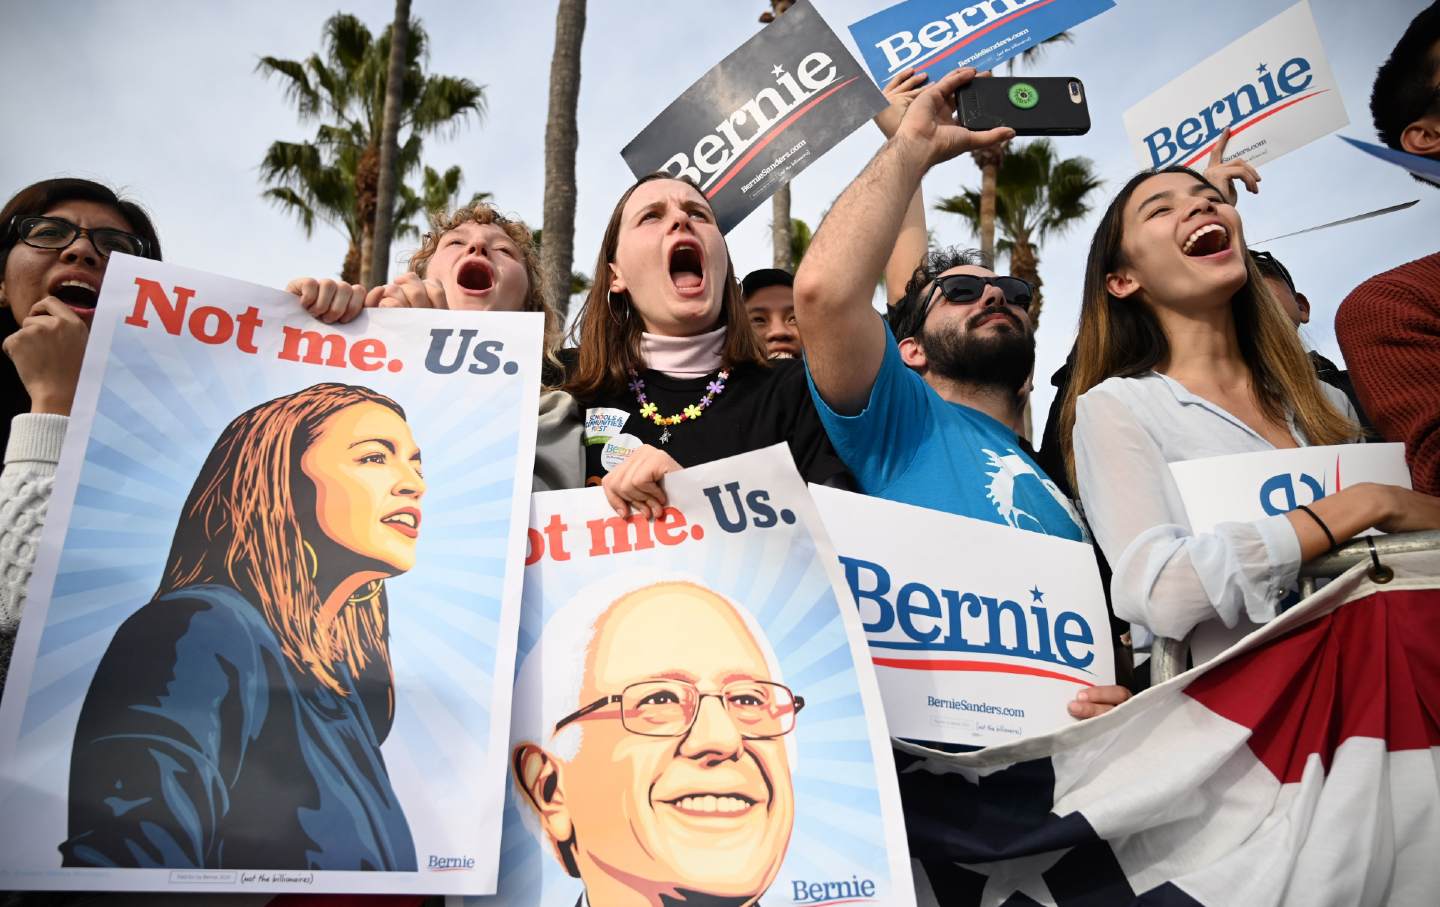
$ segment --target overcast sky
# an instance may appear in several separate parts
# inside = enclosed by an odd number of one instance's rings
[[[320,225],[309,240],[293,219],[262,201],[257,165],[270,141],[308,139],[314,125],[301,125],[278,86],[253,72],[259,55],[301,58],[320,47],[322,24],[340,5],[300,0],[41,2],[0,3],[0,52],[12,87],[0,99],[7,148],[0,160],[0,194],[7,196],[38,178],[78,174],[121,187],[153,213],[167,261],[279,287],[295,275],[337,275],[347,245],[340,233]],[[1124,110],[1228,43],[1292,5],[1289,0],[1220,0],[1199,6],[1170,0],[1122,0],[1116,8],[1075,29],[1075,44],[1052,51],[1033,73],[1081,77],[1086,83],[1094,128],[1087,136],[1055,139],[1064,156],[1089,156],[1106,182],[1091,218],[1040,250],[1046,302],[1039,338],[1038,374],[1048,379],[1072,343],[1089,234],[1109,197],[1137,168],[1120,120]],[[608,212],[632,178],[618,151],[674,98],[757,29],[765,0],[591,0],[584,43],[580,97],[576,268],[591,273]],[[1335,307],[1348,291],[1371,274],[1435,251],[1440,224],[1440,192],[1417,184],[1400,170],[1367,158],[1331,135],[1264,167],[1263,195],[1240,202],[1248,237],[1257,240],[1417,197],[1421,203],[1407,211],[1266,246],[1287,264],[1315,308],[1307,342],[1338,361],[1332,326]],[[467,191],[490,190],[499,206],[539,227],[543,193],[543,143],[555,2],[514,3],[413,1],[413,10],[430,34],[430,71],[466,77],[485,86],[489,113],[451,138],[427,141],[425,161],[438,169],[459,163]],[[1314,15],[1352,123],[1341,133],[1374,141],[1367,100],[1374,73],[1424,0],[1312,0]],[[881,143],[879,130],[867,125],[793,182],[793,215],[813,225]],[[739,272],[770,264],[768,203],[728,236]],[[927,202],[979,183],[979,173],[967,157],[939,166],[924,180]],[[887,5],[883,0],[816,0],[816,6],[854,51],[845,26]],[[379,33],[394,15],[388,0],[353,0],[343,6]],[[941,243],[975,244],[958,217],[930,212],[929,221]],[[1051,396],[1047,380],[1037,380],[1036,405],[1043,414]]]

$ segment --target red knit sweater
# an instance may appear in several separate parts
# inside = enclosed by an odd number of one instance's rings
[[[1440,253],[1433,254],[1373,277],[1349,293],[1336,314],[1336,335],[1364,410],[1385,440],[1404,442],[1415,490],[1440,496]]]

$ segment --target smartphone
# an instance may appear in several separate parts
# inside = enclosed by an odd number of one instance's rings
[[[960,124],[971,130],[982,130],[1009,125],[1019,136],[1057,136],[1086,134],[1091,127],[1084,84],[1075,77],[984,77],[974,79],[956,92],[956,106]]]

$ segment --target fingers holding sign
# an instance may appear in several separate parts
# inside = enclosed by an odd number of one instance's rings
[[[1071,716],[1077,719],[1091,718],[1107,712],[1131,698],[1132,694],[1127,688],[1117,685],[1100,685],[1082,689],[1068,706],[1068,710]]]
[[[1222,131],[1213,148],[1203,175],[1211,183],[1220,191],[1227,203],[1234,205],[1238,199],[1238,193],[1234,184],[1235,180],[1241,180],[1251,194],[1258,194],[1260,177],[1256,168],[1238,157],[1228,162],[1223,161],[1231,132],[1228,126]]]
[[[610,505],[621,518],[630,516],[631,509],[651,520],[661,518],[668,500],[661,484],[663,476],[683,468],[667,453],[650,445],[641,445],[603,479],[601,484]]]
[[[299,297],[300,305],[314,317],[326,323],[346,323],[354,319],[364,307],[366,292],[363,286],[330,279],[296,278],[288,283],[285,290]]]
[[[449,309],[443,284],[437,278],[423,278],[414,272],[406,272],[390,283],[372,290],[364,303],[368,307]]]
[[[963,68],[951,72],[937,82],[922,89],[909,105],[897,130],[897,137],[925,148],[928,168],[966,152],[998,144],[1015,136],[1015,131],[1008,126],[973,132],[956,122],[956,92],[977,76],[974,68]]]

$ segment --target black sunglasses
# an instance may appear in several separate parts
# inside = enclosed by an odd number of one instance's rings
[[[994,286],[1001,291],[1007,303],[1028,309],[1033,297],[1033,288],[1026,281],[1012,276],[986,277],[964,274],[957,274],[939,277],[935,283],[941,294],[952,303],[963,303],[975,301],[982,296],[987,286]]]

